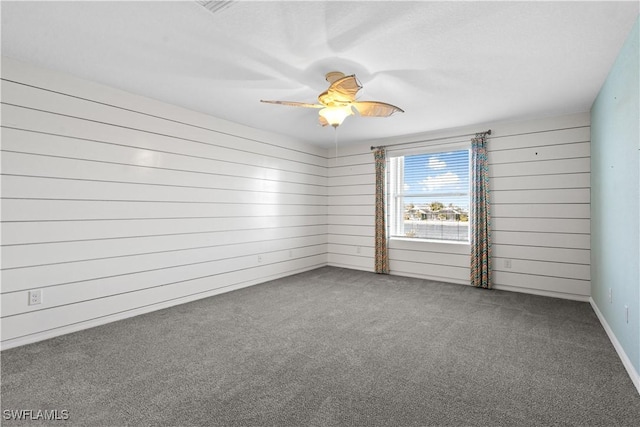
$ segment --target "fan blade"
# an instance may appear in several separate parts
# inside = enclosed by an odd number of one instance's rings
[[[323,92],[318,98],[321,104],[328,106],[345,104],[353,102],[357,93],[362,87],[354,75],[350,75],[339,79],[333,82],[330,86],[327,91]]]
[[[286,101],[264,100],[260,100],[260,102],[267,103],[283,105],[298,107],[311,108],[324,108],[325,106],[318,104],[313,104],[300,102]]]
[[[396,112],[403,112],[405,111],[393,105],[381,102],[373,101],[358,101],[351,104],[358,111],[361,116],[380,117],[387,117],[391,115]]]

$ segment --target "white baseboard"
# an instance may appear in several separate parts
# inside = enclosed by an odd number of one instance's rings
[[[421,279],[450,284],[455,284],[460,285],[471,286],[468,280],[461,280],[448,277],[437,276],[420,274],[416,273],[409,273],[405,272],[397,273],[392,270],[388,273],[393,276],[406,277]]]
[[[588,298],[592,307],[615,349],[638,392],[640,395],[640,376],[631,362],[629,358],[604,317],[597,306],[595,302],[592,298]]]
[[[342,268],[360,271],[370,272],[374,272],[373,266],[369,267],[364,267],[350,264],[346,264],[335,262],[331,262],[327,264],[327,266],[332,267]]]
[[[591,298],[587,295],[580,295],[562,292],[551,291],[536,289],[507,285],[502,285],[493,285],[493,289],[498,290],[502,290],[506,291],[523,293],[548,297],[572,300],[577,301],[584,302],[588,302]]]
[[[324,266],[325,264],[318,265],[291,270],[283,274],[277,274],[260,278],[260,279],[237,283],[223,288],[215,289],[205,292],[173,299],[155,304],[121,312],[94,319],[17,338],[4,341],[0,345],[0,351],[25,345],[45,340],[90,328],[159,310],[220,294],[229,292],[284,277],[308,271]]]

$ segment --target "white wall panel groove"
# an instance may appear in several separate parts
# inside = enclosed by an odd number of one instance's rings
[[[469,263],[469,259],[468,254],[452,254],[440,253],[429,251],[415,251],[409,250],[395,249],[392,251],[393,255],[390,259],[413,262],[423,264],[429,264],[454,267],[467,268]]]
[[[492,240],[495,245],[503,244],[510,245],[518,245],[536,247],[549,248],[590,249],[590,234],[568,234],[560,231],[556,232],[545,233],[518,231],[492,231]]]
[[[588,188],[566,189],[539,189],[531,188],[524,190],[512,190],[496,191],[491,193],[492,203],[508,204],[521,203],[542,203],[546,204],[565,203],[590,203],[590,191]]]
[[[329,187],[328,192],[328,196],[341,196],[364,195],[375,195],[375,186],[370,184],[368,185],[361,185],[345,185]]]
[[[544,131],[526,134],[508,135],[492,141],[492,150],[495,152],[502,150],[517,149],[524,147],[537,147],[562,144],[566,144],[590,141],[590,126],[583,126],[561,129],[550,129]]]
[[[213,187],[127,182],[120,182],[67,178],[17,175],[9,175],[5,173],[2,178],[5,183],[3,195],[8,198],[51,199],[84,200],[115,200],[182,202],[221,202],[221,198],[224,194],[251,193],[251,204],[257,193],[272,193],[286,195],[294,195],[317,196],[317,205],[327,205],[326,188],[314,185],[290,183],[279,181],[269,181],[236,177],[218,177]],[[280,199],[277,204],[285,204]]]
[[[493,203],[491,212],[492,218],[515,218],[567,218],[586,219],[590,218],[590,208],[589,203],[540,203],[536,204],[530,203],[523,204],[519,203],[503,204],[499,204]]]
[[[328,243],[338,245],[351,246],[353,252],[357,251],[357,247],[368,247],[373,248],[373,240],[368,236],[345,235],[332,233],[328,235]]]
[[[259,283],[266,278],[283,277],[294,271],[301,271],[316,268],[326,264],[326,255],[322,254],[292,261],[282,262],[230,271],[225,273],[213,274],[198,278],[190,278],[172,283],[115,295],[110,297],[93,299],[51,308],[51,309],[35,311],[7,317],[3,319],[3,339],[10,342],[14,340],[23,339],[30,335],[35,335],[104,317],[184,298],[199,294],[203,297],[214,294],[223,288],[236,289],[235,285],[247,285]]]
[[[364,185],[371,184],[372,178],[375,182],[375,175],[371,173],[366,174],[339,176],[329,177],[327,180],[329,188],[334,188],[345,186],[360,185]]]
[[[222,148],[192,144],[187,140],[178,140],[173,143],[171,148],[161,150],[162,144],[148,142],[148,147],[132,145],[131,141],[141,141],[140,135],[130,135],[126,143],[117,143],[101,140],[95,140],[34,130],[26,128],[9,128],[5,126],[3,149],[36,154],[47,154],[92,160],[100,160],[118,163],[134,162],[133,165],[146,166],[159,166],[172,163],[162,162],[166,158],[175,160],[177,169],[182,164],[179,160],[187,160],[189,170],[196,169],[197,165],[210,164],[221,166],[236,164],[248,167],[254,166],[267,172],[271,170],[323,177],[323,169],[318,166],[302,164],[298,162],[279,159],[264,160],[259,154],[239,153],[229,149],[225,154]],[[53,118],[48,118],[29,117],[30,110],[20,110],[22,114],[27,116],[24,121],[37,120],[41,127]],[[73,130],[66,133],[76,133],[83,123],[71,122],[64,127]],[[13,107],[3,105],[3,115],[11,115]],[[201,148],[199,152],[185,154],[184,150],[193,147]],[[231,158],[222,162],[216,162],[226,154]],[[104,129],[99,131],[101,135],[108,134],[110,129]],[[240,162],[232,159],[239,156],[243,157]],[[250,170],[248,174],[253,175]]]
[[[468,256],[470,252],[470,248],[468,244],[464,243],[447,243],[432,241],[427,243],[413,239],[405,238],[399,238],[390,240],[389,247],[392,249],[396,249],[402,251],[410,251],[423,253],[427,256],[431,256],[432,254],[459,255]]]
[[[530,147],[517,149],[496,151],[490,150],[488,154],[489,162],[491,164],[536,162],[542,162],[552,160],[562,160],[572,158],[582,158],[590,156],[589,150],[590,146],[589,142],[581,142],[570,144],[560,144],[551,146],[537,147]]]
[[[243,169],[235,165],[235,168],[229,168],[227,174],[221,171],[197,170],[187,170],[167,167],[149,166],[143,166],[130,164],[78,158],[15,152],[3,150],[3,170],[5,174],[43,177],[100,180],[105,181],[173,185],[216,188],[218,181],[227,177],[239,180],[238,185],[242,185],[244,180],[263,180],[266,184],[277,185],[278,182],[312,184],[314,182],[304,182],[299,174],[284,172],[278,174],[269,170],[258,173],[254,176],[249,176],[243,173]],[[318,181],[314,175],[313,181]]]
[[[248,136],[246,132],[235,134],[220,128],[216,129],[191,123],[187,123],[167,117],[133,109],[122,108],[120,104],[102,104],[88,98],[78,98],[63,92],[54,92],[41,87],[34,87],[3,79],[2,83],[3,103],[8,106],[10,112],[12,107],[29,109],[34,116],[42,113],[56,116],[56,122],[64,123],[64,117],[80,119],[95,128],[101,124],[130,131],[139,131],[155,135],[189,139],[226,150],[233,150],[250,154],[261,154],[265,160],[274,157],[287,161],[293,155],[298,157],[300,163],[325,167],[327,158],[323,155],[310,153],[313,149],[303,150],[293,150],[270,141],[258,141]],[[21,123],[17,117],[7,116],[7,125],[15,126]],[[39,130],[31,122],[27,129]],[[212,132],[216,134],[216,141],[210,139]],[[229,147],[226,143],[233,140],[233,146]],[[196,119],[193,113],[189,119]],[[70,129],[66,126],[60,129]],[[262,142],[258,146],[255,142]],[[38,118],[44,120],[43,116]]]
[[[502,218],[493,218],[492,223],[492,230],[496,231],[526,231],[535,232],[554,233],[558,232],[567,233],[576,233],[589,235],[590,220],[586,219],[566,218]]]
[[[6,284],[3,288],[3,293],[9,293],[18,291],[56,286],[61,284],[78,282],[145,271],[150,271],[209,262],[213,260],[231,259],[246,256],[255,256],[251,262],[255,261],[257,256],[280,251],[291,251],[291,257],[299,256],[310,247],[318,247],[326,244],[326,238],[322,236],[291,238],[290,239],[250,242],[240,244],[212,245],[204,247],[129,255],[124,263],[123,256],[52,264],[28,266],[3,270],[3,280]]]
[[[345,244],[330,243],[328,246],[328,252],[335,254],[339,254],[353,256],[360,256],[369,259],[374,256],[374,248],[370,246],[362,246],[354,248],[354,246]]]
[[[390,258],[389,265],[390,270],[395,272],[400,275],[398,272],[402,272],[402,274],[410,277],[420,277],[428,279],[453,283],[468,283],[469,274],[468,273],[468,267],[459,267],[444,265],[432,264],[421,262],[408,261],[392,258]]]
[[[203,247],[239,245],[258,242],[269,242],[274,243],[280,240],[299,238],[315,241],[316,237],[320,236],[327,240],[327,225],[315,226],[291,227],[262,229],[226,230],[215,232],[206,232],[139,237],[128,236],[120,239],[85,240],[57,243],[40,243],[9,245],[3,246],[2,261],[3,269],[21,268],[33,266],[78,262],[109,258],[113,258],[202,248]]]
[[[10,288],[3,293],[2,306],[3,318],[41,310],[48,310],[53,307],[82,302],[91,299],[105,298],[125,293],[185,282],[251,268],[255,268],[265,265],[287,262],[322,255],[327,250],[323,244],[296,248],[297,256],[289,256],[288,250],[258,252],[253,254],[249,253],[198,261],[196,257],[188,263],[175,265],[168,264],[161,267],[103,276],[97,276],[90,279],[65,282],[46,285],[39,282],[37,287],[42,289],[47,295],[46,308],[39,306],[29,306],[22,308],[20,303],[24,298],[24,293]],[[258,263],[257,254],[262,254],[262,259]]]
[[[328,232],[330,235],[337,234],[335,235],[358,236],[366,236],[372,238],[374,230],[374,226],[352,225],[328,224]],[[373,239],[372,241],[371,241],[373,246]]]
[[[329,215],[328,221],[332,224],[339,225],[345,225],[368,226],[375,226],[375,217],[372,215]]]
[[[362,175],[366,175],[375,177],[375,175],[372,171],[372,164],[355,164],[357,165],[341,166],[337,166],[329,169],[328,173],[329,178],[336,177],[346,177]]]
[[[375,201],[375,194],[363,194],[361,195],[341,195],[331,196],[330,201],[331,199],[330,205],[341,206],[363,206],[363,211],[367,212],[371,212],[373,208]]]
[[[506,163],[491,165],[489,172],[490,177],[509,177],[524,176],[547,175],[553,175],[567,173],[582,173],[590,171],[590,157],[586,157],[541,161],[520,162],[512,163]]]
[[[2,246],[2,348],[9,347],[139,313],[211,295],[321,266],[327,263],[328,168],[324,150],[272,134],[266,133],[71,77],[3,58],[2,104]],[[42,289],[43,304],[28,306],[28,290]]]
[[[371,265],[371,258],[366,256],[353,255],[349,255],[334,253],[328,253],[328,263],[333,266],[354,269],[368,271],[373,271],[373,267]]]
[[[523,259],[512,259],[512,267],[508,269],[504,267],[504,258],[494,257],[494,271],[510,272],[516,269],[518,273],[525,274],[559,278],[576,279],[590,281],[590,265],[550,261],[538,261]],[[510,253],[507,254],[511,257]]]
[[[401,137],[372,143],[382,145],[418,141],[414,146],[433,147],[437,143],[445,149],[448,143],[462,142],[461,138],[452,136],[489,128],[493,130],[488,143],[495,286],[504,289],[585,300],[589,294],[590,202],[590,130],[588,112],[574,115],[553,117],[522,122],[490,124],[470,128],[449,130],[425,135]],[[359,218],[363,215],[373,215],[375,178],[371,143],[346,148],[336,160],[329,157],[328,237],[329,245],[329,265],[373,271],[374,228],[346,224],[346,217]],[[389,253],[391,274],[469,284],[469,245],[426,242],[404,239],[391,239]],[[389,155],[411,148],[410,144],[388,149]],[[505,261],[510,261],[511,267],[505,268]]]
[[[529,292],[530,290],[543,291],[545,295],[554,295],[554,293],[573,299],[584,300],[584,295],[588,295],[590,286],[590,280],[572,279],[532,274],[516,272],[496,271],[494,275],[493,281],[496,288],[500,289],[502,285],[508,286],[510,290]],[[540,292],[531,292],[535,294]]]
[[[327,209],[323,206],[304,205],[252,204],[240,204],[211,202],[207,201],[195,202],[118,201],[110,200],[93,200],[21,199],[3,198],[3,222],[24,221],[85,220],[140,219],[193,218],[237,218],[242,211],[242,217],[250,221],[257,217],[270,217],[291,216],[295,217],[325,215]]]
[[[521,246],[515,245],[501,244],[493,246],[493,256],[497,258],[509,258],[513,260],[524,260],[547,261],[560,263],[573,264],[590,265],[590,249],[563,248],[559,248],[532,246]],[[502,268],[499,261],[495,267]]]
[[[23,140],[12,134],[3,137],[3,149],[8,152],[12,152],[39,155],[46,155],[77,160],[83,160],[143,167],[205,173],[212,172],[222,175],[242,176],[265,179],[277,179],[283,173],[287,173],[287,179],[294,183],[305,179],[299,175],[309,175],[323,178],[320,174],[303,173],[293,170],[289,170],[250,164],[239,161],[230,161],[198,156],[188,156],[171,153],[75,140],[71,143],[57,143],[66,137],[49,136],[41,138],[31,138]],[[237,170],[237,165],[242,165],[244,170]]]
[[[503,190],[528,190],[532,188],[541,189],[559,189],[590,188],[590,173],[581,173],[569,174],[565,174],[528,176],[514,177],[495,177],[490,180],[490,188],[492,192]]]

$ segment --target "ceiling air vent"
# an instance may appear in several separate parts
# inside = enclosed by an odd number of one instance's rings
[[[213,0],[211,1],[196,1],[196,3],[200,5],[209,11],[215,14],[229,7],[233,2],[233,0]]]

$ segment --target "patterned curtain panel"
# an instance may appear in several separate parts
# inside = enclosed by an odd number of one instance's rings
[[[384,148],[377,148],[374,152],[376,177],[375,198],[375,272],[381,274],[389,274],[388,261],[386,227],[385,183],[386,155]]]
[[[489,187],[488,164],[485,133],[479,133],[472,139],[471,174],[471,207],[470,211],[471,229],[471,282],[473,286],[491,289],[491,253]]]

